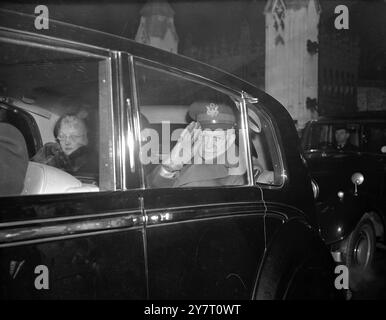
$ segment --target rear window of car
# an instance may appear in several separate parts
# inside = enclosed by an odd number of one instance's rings
[[[114,186],[112,125],[110,63],[108,58],[72,50],[40,45],[36,43],[19,41],[12,39],[1,39],[0,71],[0,121],[11,125],[20,131],[25,140],[28,161],[23,190],[18,194],[26,195],[85,192],[112,190]],[[0,150],[4,155],[5,150]]]

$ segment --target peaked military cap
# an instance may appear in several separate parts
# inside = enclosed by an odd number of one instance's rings
[[[218,103],[207,101],[201,101],[199,102],[193,102],[190,107],[189,112],[189,116],[195,121],[199,122],[204,129],[207,128],[214,130],[219,128],[222,129],[228,129],[232,128],[236,126],[236,118],[233,109],[229,105],[222,103]]]

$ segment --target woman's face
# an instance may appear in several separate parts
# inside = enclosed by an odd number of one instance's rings
[[[80,127],[73,126],[66,124],[62,124],[57,137],[63,151],[67,155],[71,154],[82,146],[87,145],[87,135],[84,129]]]

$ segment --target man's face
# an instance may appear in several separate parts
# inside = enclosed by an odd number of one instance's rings
[[[199,154],[202,159],[207,160],[212,160],[224,154],[235,140],[235,134],[234,129],[228,130],[211,130],[207,129],[203,130],[202,137],[202,144],[199,150]]]
[[[58,135],[58,139],[62,149],[65,154],[69,155],[78,149],[82,146],[87,145],[87,138],[85,130],[80,127],[70,126],[72,125],[63,124],[60,128]]]
[[[341,145],[346,143],[350,135],[348,131],[344,129],[339,129],[335,131],[335,137],[337,144]]]

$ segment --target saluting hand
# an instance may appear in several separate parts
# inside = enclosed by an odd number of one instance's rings
[[[190,163],[192,158],[196,155],[198,151],[201,146],[201,138],[202,134],[201,125],[197,122],[193,121],[183,130],[175,145],[170,154],[163,163],[163,166],[169,171],[176,171],[181,170],[184,165]]]

